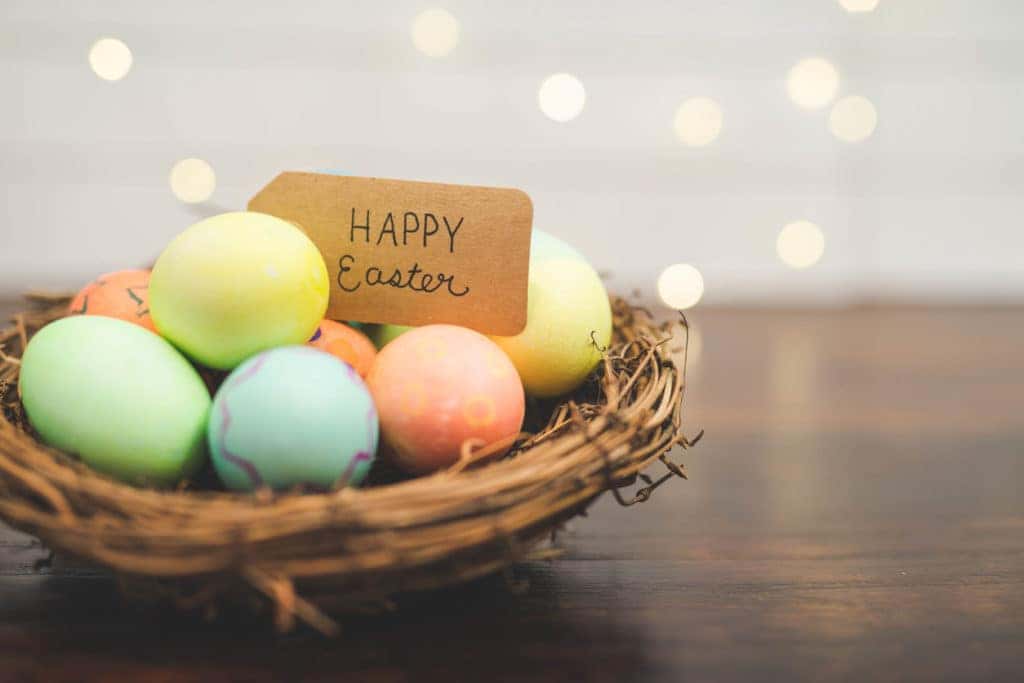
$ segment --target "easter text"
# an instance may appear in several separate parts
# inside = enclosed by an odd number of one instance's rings
[[[349,293],[357,291],[364,283],[369,286],[387,286],[399,289],[407,289],[414,292],[433,293],[443,288],[449,294],[456,297],[466,296],[470,290],[468,286],[456,286],[455,275],[442,273],[432,274],[423,272],[416,262],[406,271],[396,268],[387,276],[379,266],[370,266],[365,270],[361,279],[357,276],[345,276],[354,269],[355,257],[348,254],[339,257],[339,270],[336,281],[342,290]]]

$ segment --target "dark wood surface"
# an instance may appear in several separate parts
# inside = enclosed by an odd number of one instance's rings
[[[0,533],[0,679],[5,680],[413,680],[848,680],[855,681],[1024,680],[1024,309],[857,308],[835,311],[696,310],[692,312],[701,348],[691,367],[687,414],[690,431],[708,430],[702,444],[677,458],[685,460],[692,480],[669,482],[648,503],[624,509],[606,496],[560,538],[564,558],[520,566],[512,579],[497,577],[422,598],[397,615],[345,620],[341,638],[331,642],[305,630],[279,638],[265,623],[233,617],[209,623],[143,609],[121,598],[109,578],[90,572],[34,572],[31,563],[43,553],[29,538],[10,532]]]

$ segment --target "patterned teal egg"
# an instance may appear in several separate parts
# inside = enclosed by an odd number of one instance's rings
[[[367,387],[352,367],[328,353],[306,346],[286,346],[263,352],[250,358],[232,372],[217,392],[210,416],[208,438],[212,461],[219,476],[229,489],[251,490],[265,486],[278,490],[302,484],[325,489],[359,484],[367,475],[375,455],[378,442],[378,421],[377,412]]]

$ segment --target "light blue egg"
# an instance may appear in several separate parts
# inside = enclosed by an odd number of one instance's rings
[[[585,257],[576,249],[562,240],[544,231],[534,228],[532,232],[530,257],[531,263],[539,264],[554,259],[566,259],[587,262]]]
[[[367,387],[352,367],[329,354],[307,346],[286,346],[263,352],[245,361],[229,375],[214,398],[209,425],[208,438],[212,461],[219,476],[227,487],[234,490],[251,490],[265,486],[275,489],[285,489],[301,484],[324,488],[359,484],[367,475],[375,455],[379,437],[377,412]]]
[[[336,169],[319,169],[313,172],[327,175],[342,176],[347,176],[351,174],[348,172]]]

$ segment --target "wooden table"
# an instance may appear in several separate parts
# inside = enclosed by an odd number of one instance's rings
[[[30,539],[8,531],[0,537],[0,670],[4,679],[213,680],[367,679],[372,680],[700,680],[1024,680],[1024,309],[855,308],[829,312],[698,309],[692,313],[702,349],[691,365],[687,416],[691,433],[703,426],[708,434],[698,448],[682,455],[692,479],[666,485],[646,504],[622,509],[608,496],[563,534],[564,558],[520,566],[511,582],[499,576],[425,598],[399,615],[347,620],[340,640],[328,642],[308,630],[277,638],[266,625],[231,619],[210,623],[147,611],[123,601],[109,578],[91,572],[35,573],[31,563],[43,553]]]

